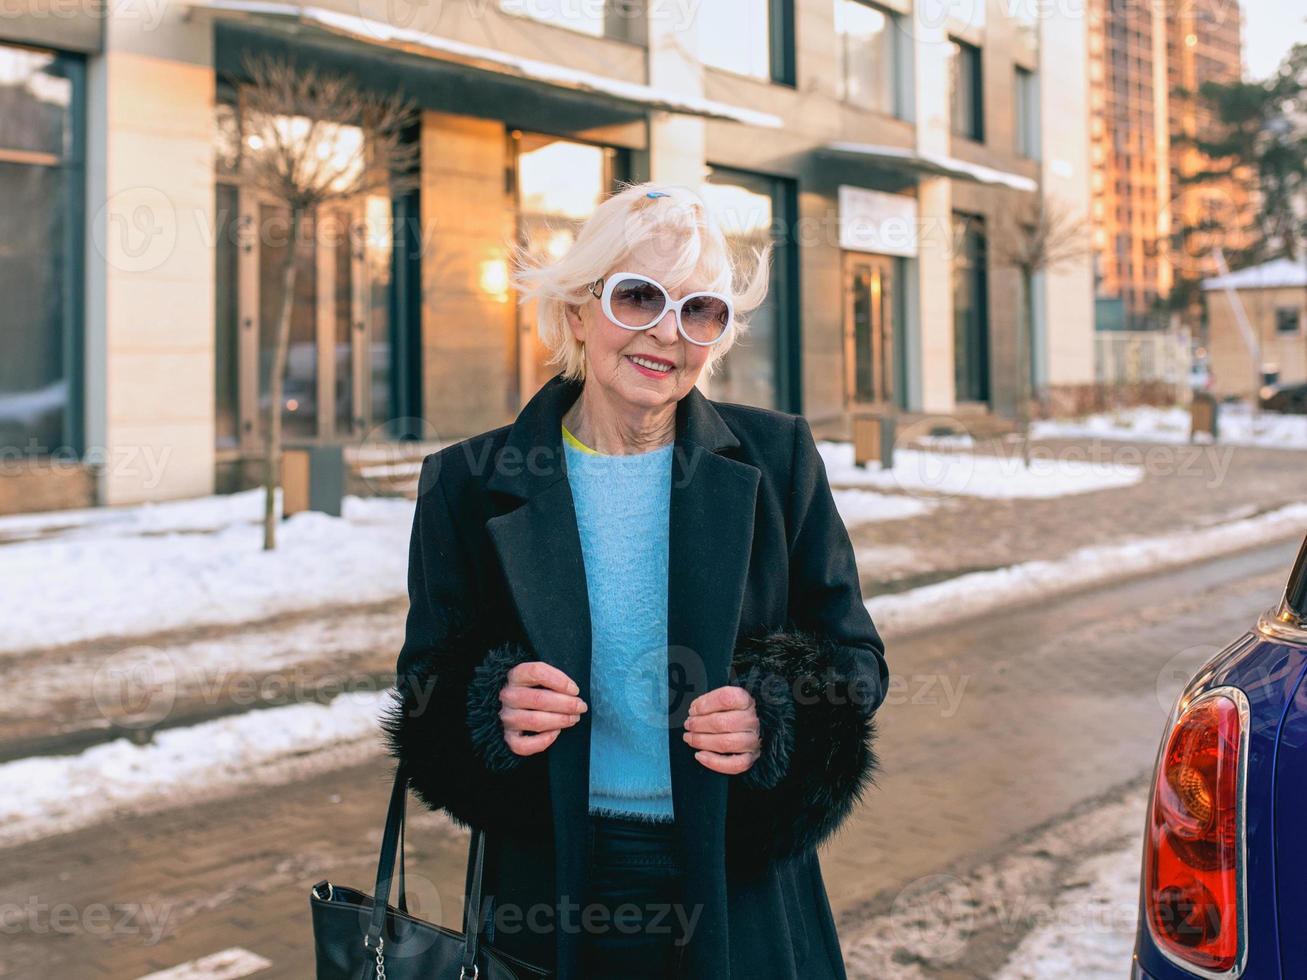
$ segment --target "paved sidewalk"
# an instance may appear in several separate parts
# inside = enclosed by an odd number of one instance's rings
[[[1144,469],[1144,480],[1133,486],[1046,499],[989,499],[915,491],[910,496],[939,503],[931,512],[920,516],[851,526],[850,535],[856,549],[866,598],[916,587],[969,572],[989,570],[1031,560],[1060,558],[1080,548],[1219,524],[1307,500],[1307,452],[1260,448],[1204,445],[1187,446],[1088,439],[1035,441],[1035,466],[1048,459],[1139,465]],[[1018,444],[979,444],[975,451],[1001,455],[1020,465]]]
[[[956,875],[1005,851],[1014,838],[1148,771],[1165,712],[1159,684],[1198,665],[1211,647],[1244,629],[1279,581],[1294,549],[1281,545],[1136,582],[923,633],[898,642],[890,658],[898,682],[885,706],[879,750],[885,767],[876,787],[820,857],[842,939],[856,945],[861,925],[891,908],[897,895],[935,875]],[[6,874],[0,882],[0,977],[128,980],[238,946],[273,962],[257,979],[312,976],[307,889],[323,876],[370,890],[386,797],[389,766],[378,754],[370,760],[279,785],[246,789],[226,799],[204,798],[168,811],[123,819],[0,852]],[[466,837],[449,822],[413,803],[408,854],[421,915],[458,923]],[[916,963],[931,980],[985,976],[1021,938],[1017,928],[991,943],[930,951]],[[854,957],[849,977],[888,980],[920,976],[912,970],[879,974],[860,970]],[[909,962],[898,948],[886,951],[900,967]]]

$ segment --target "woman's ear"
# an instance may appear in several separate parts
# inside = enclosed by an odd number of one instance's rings
[[[564,308],[565,315],[568,325],[577,341],[584,342],[585,338],[585,327],[580,314],[580,307],[572,304],[566,304]]]

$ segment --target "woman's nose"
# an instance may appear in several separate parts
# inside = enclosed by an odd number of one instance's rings
[[[658,323],[649,328],[649,332],[653,334],[660,343],[667,345],[675,344],[678,338],[678,328],[675,310],[668,310]]]

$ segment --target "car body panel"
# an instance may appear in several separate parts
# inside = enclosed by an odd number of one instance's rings
[[[1307,813],[1307,681],[1300,684],[1286,714],[1280,736],[1275,778],[1275,800],[1277,895],[1282,975],[1286,977],[1307,977],[1307,932],[1303,928],[1303,918],[1307,910],[1307,836],[1301,826]]]
[[[1191,681],[1178,703],[1185,704],[1202,693],[1221,687],[1236,687],[1248,697],[1249,723],[1245,813],[1246,825],[1246,920],[1246,955],[1241,976],[1263,980],[1277,980],[1282,977],[1307,977],[1307,972],[1281,972],[1277,907],[1276,850],[1276,761],[1282,723],[1307,670],[1307,645],[1298,645],[1260,630],[1246,634],[1211,660]],[[1154,943],[1147,927],[1141,887],[1135,966],[1154,980],[1186,980],[1207,975],[1195,969],[1185,969],[1168,959]],[[1291,797],[1301,814],[1301,788]],[[1307,933],[1301,933],[1296,942],[1307,943]],[[1175,716],[1168,719],[1167,733]]]

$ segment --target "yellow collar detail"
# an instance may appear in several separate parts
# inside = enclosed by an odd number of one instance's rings
[[[564,423],[562,425],[562,433],[564,440],[578,450],[594,455],[604,455],[587,446],[574,436]]]

